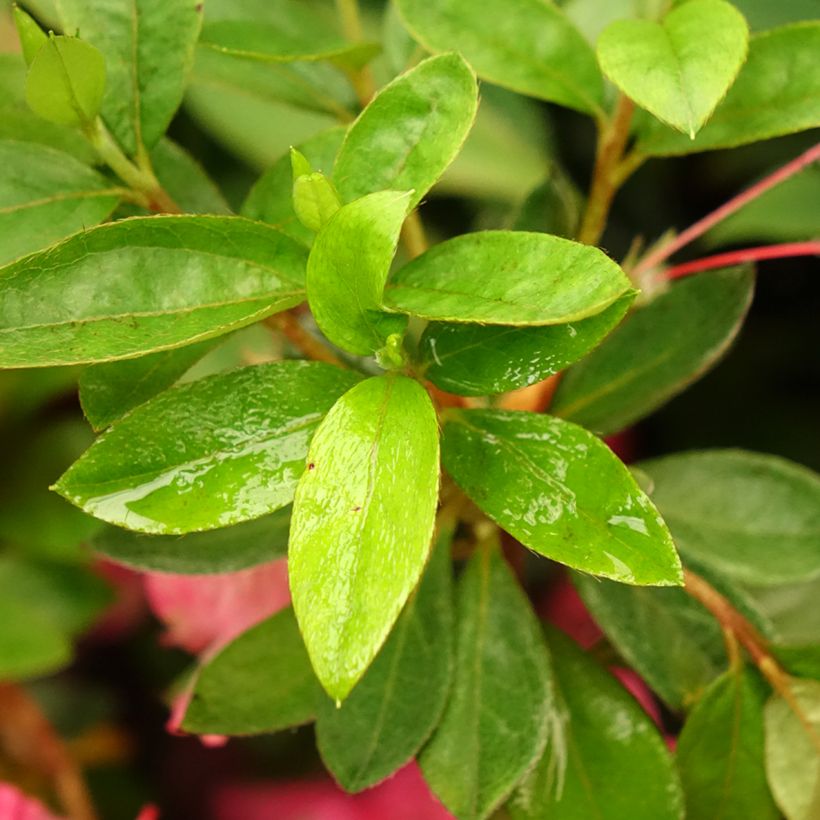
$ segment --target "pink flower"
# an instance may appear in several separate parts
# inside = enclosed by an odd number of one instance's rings
[[[5,820],[62,820],[58,816],[54,815],[39,801],[26,795],[11,784],[0,782],[0,819]]]

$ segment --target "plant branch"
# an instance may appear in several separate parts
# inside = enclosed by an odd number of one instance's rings
[[[338,367],[345,368],[345,363],[326,345],[307,331],[292,312],[288,311],[268,317],[265,322],[268,326],[282,333],[291,343],[295,347],[311,359],[324,362]]]
[[[772,188],[788,179],[816,161],[820,160],[820,142],[793,160],[739,194],[717,209],[692,225],[668,243],[658,248],[643,259],[635,268],[636,275],[660,265],[679,250],[701,236],[714,226]]]
[[[364,35],[358,0],[336,0],[336,7],[342,30],[346,39],[353,43],[359,43],[363,41]],[[375,83],[371,70],[367,65],[356,71],[349,71],[348,75],[361,105],[363,109],[376,93]]]
[[[627,96],[621,94],[611,119],[600,131],[595,166],[586,209],[578,236],[580,242],[593,245],[597,244],[603,233],[614,197],[620,185],[626,178],[622,173],[618,173],[630,133],[630,127],[635,106]]]
[[[662,274],[661,278],[671,280],[712,269],[721,268],[744,263],[770,259],[785,258],[804,256],[820,256],[820,241],[807,241],[805,242],[789,243],[745,249],[718,254],[678,265],[668,269]]]
[[[70,820],[96,820],[96,814],[80,770],[71,757],[63,743],[36,703],[20,685],[0,684],[0,743],[11,757],[42,774],[51,782],[63,808]]]

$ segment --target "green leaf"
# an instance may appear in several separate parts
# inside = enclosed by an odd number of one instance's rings
[[[583,198],[568,174],[558,165],[554,163],[546,180],[534,188],[519,205],[509,226],[516,231],[539,231],[567,238],[575,236],[580,226],[583,204]]]
[[[669,534],[657,511],[623,464],[600,440],[581,428],[546,415],[498,410],[470,410],[452,413],[445,426],[442,448],[443,465],[456,482],[486,514],[531,550],[582,571],[630,584],[668,586],[682,583],[681,567]]]
[[[820,68],[816,56],[820,48],[820,22],[814,21],[784,27],[753,36],[750,41],[747,61],[725,99],[716,109],[710,121],[694,140],[648,118],[639,125],[638,150],[649,155],[676,155],[738,146],[820,126]]]
[[[601,34],[597,44],[597,54],[603,73],[628,96],[659,119],[693,138],[709,118],[734,81],[745,60],[748,47],[748,25],[736,8],[724,0],[689,0],[668,13],[660,23],[649,20],[617,20]]]
[[[816,20],[818,15],[817,0],[791,0],[787,3],[773,3],[769,0],[733,0],[733,2],[748,20],[750,27],[754,30],[764,30],[795,22]]]
[[[619,266],[597,248],[544,234],[507,231],[486,231],[466,234],[438,244],[399,270],[392,278],[385,292],[385,303],[389,308],[434,320],[509,325],[546,325],[563,324],[588,317],[600,312],[631,290],[630,282]]]
[[[181,102],[193,60],[194,49],[201,27],[201,3],[196,0],[60,0],[60,8],[65,31],[78,31],[83,39],[97,47],[104,56],[108,71],[108,81],[101,114],[109,128],[127,154],[135,156],[145,147],[150,150],[162,137]]]
[[[343,199],[350,201],[380,190],[411,190],[413,194],[408,210],[416,206],[457,155],[474,121],[478,103],[478,89],[473,71],[458,54],[447,54],[430,58],[395,79],[378,93],[350,128],[338,154],[334,171],[334,181]]]
[[[396,249],[401,228],[408,210],[410,194],[394,191],[381,191],[366,196],[342,207],[318,234],[310,254],[307,270],[308,299],[316,322],[328,339],[343,349],[359,355],[370,355],[384,346],[390,335],[403,332],[407,323],[406,317],[386,313],[381,310],[383,290]]]
[[[243,216],[270,224],[307,247],[313,243],[314,233],[299,221],[293,208],[293,191],[291,157],[285,154],[254,184],[241,209]],[[340,146],[346,132],[343,127],[337,126],[318,134],[299,146],[299,151],[313,168],[326,174],[331,172]]]
[[[681,590],[669,589],[641,589],[574,574],[573,581],[593,617],[628,664],[634,668],[672,709],[680,709],[700,697],[704,689],[722,670],[726,664],[722,633],[717,623],[708,612]]]
[[[35,602],[28,602],[0,593],[0,680],[6,681],[34,677],[52,672],[68,664],[72,655],[71,643],[65,633],[40,612]]]
[[[482,548],[473,556],[457,586],[457,612],[456,661],[453,689],[440,725],[419,758],[422,771],[433,792],[459,820],[486,818],[499,806],[544,751],[553,710],[550,663],[541,632],[528,601],[498,551]]]
[[[765,747],[767,776],[774,798],[787,820],[813,820],[820,812],[820,682],[793,678],[789,683],[794,704],[799,709],[800,717],[781,695],[772,696],[765,708]]]
[[[565,374],[554,397],[551,412],[603,434],[615,433],[651,413],[710,369],[727,350],[739,331],[752,300],[754,276],[749,268],[729,268],[683,279],[634,312],[596,350]]]
[[[739,665],[716,680],[698,702],[687,719],[677,745],[677,759],[686,798],[687,820],[746,820],[754,816],[755,820],[777,820],[779,814],[768,789],[764,764],[764,736],[763,711],[768,689],[757,675]]]
[[[54,123],[71,126],[85,126],[93,122],[100,110],[106,83],[106,65],[102,54],[93,46],[74,38],[51,35],[47,42],[37,53],[29,69],[26,82],[26,100],[31,109],[42,118]]]
[[[304,298],[305,252],[296,242],[266,226],[236,217],[157,216],[120,221],[77,234],[56,246],[0,268],[0,367],[35,367],[61,364],[92,363],[133,357],[218,336],[300,303]]]
[[[592,49],[560,10],[542,0],[486,0],[480,4],[467,0],[397,0],[398,9],[412,35],[428,49],[434,51],[459,50],[476,70],[481,78],[518,92],[567,106],[586,113],[600,114],[603,97],[603,83]]]
[[[165,351],[134,359],[100,364],[84,369],[79,380],[79,396],[84,414],[95,430],[102,430],[134,408],[170,387],[214,346],[214,340],[209,340],[197,344]]]
[[[223,649],[199,671],[182,727],[185,731],[203,734],[249,735],[274,732],[313,721],[320,691],[311,667],[291,608],[287,608],[250,629]]]
[[[0,265],[48,246],[76,231],[99,223],[108,217],[119,201],[119,190],[102,176],[70,155],[35,143],[0,140],[0,166],[5,169],[0,184]]]
[[[667,749],[653,722],[623,686],[571,640],[556,630],[549,629],[548,644],[553,660],[558,728],[538,765],[523,782],[507,807],[514,820],[534,820],[547,817],[551,820],[586,820],[593,817],[602,820],[677,820],[682,817],[682,796],[677,776]]]
[[[313,432],[334,401],[358,379],[354,374],[320,363],[294,361],[250,367],[172,388],[131,412],[101,437],[56,483],[56,491],[95,517],[132,530],[155,534],[179,534],[222,527],[268,514],[291,502]]]
[[[786,671],[795,676],[820,680],[820,644],[808,644],[797,646],[777,646],[772,648],[772,652],[778,661]]]
[[[356,792],[374,785],[397,770],[415,755],[437,725],[446,702],[452,673],[454,624],[450,552],[452,531],[441,533],[417,592],[407,603],[389,638],[369,669],[339,709],[329,698],[323,698],[319,708],[316,730],[318,748],[325,764],[345,791]]]
[[[210,574],[236,571],[271,561],[286,555],[291,509],[286,508],[269,515],[229,527],[181,536],[156,536],[140,534],[115,527],[106,527],[91,542],[92,549],[118,563],[138,570],[182,574]]]
[[[670,528],[682,554],[704,564],[720,574],[740,582],[760,586],[774,586],[820,577],[820,476],[804,467],[776,457],[737,450],[714,450],[687,453],[644,462],[639,465],[655,481],[652,497]]]
[[[343,395],[323,421],[311,442],[307,468],[299,483],[294,504],[289,552],[289,568],[294,607],[311,660],[322,685],[335,700],[342,701],[365,672],[385,640],[421,574],[429,552],[438,495],[439,457],[437,418],[429,396],[418,383],[404,376],[371,377]]]
[[[532,384],[560,371],[590,351],[621,321],[634,298],[631,292],[598,314],[574,323],[539,327],[521,327],[462,325],[433,322],[425,329],[419,344],[420,359],[425,377],[445,391],[472,396],[499,394]]]
[[[30,66],[39,51],[48,41],[48,37],[33,18],[18,6],[13,5],[13,16],[26,65]]]

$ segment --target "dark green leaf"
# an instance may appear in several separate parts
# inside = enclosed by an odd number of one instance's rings
[[[792,646],[773,646],[772,651],[776,658],[789,673],[796,676],[820,680],[820,644]]]
[[[308,456],[308,466],[299,483],[294,504],[289,553],[290,583],[295,609],[310,657],[321,683],[335,700],[342,701],[366,670],[381,647],[422,572],[429,553],[438,496],[439,470],[438,426],[435,411],[425,390],[416,382],[400,375],[370,378],[346,393],[330,411],[313,438]]]
[[[434,320],[509,325],[545,325],[562,324],[589,317],[603,310],[631,289],[630,282],[619,266],[597,248],[545,234],[507,231],[486,231],[466,234],[437,245],[402,268],[393,276],[385,292],[385,303],[392,309]]]
[[[764,765],[764,736],[763,711],[768,689],[756,674],[739,665],[715,681],[699,700],[686,721],[677,745],[677,759],[686,798],[687,820],[775,820],[780,816],[768,790]]]
[[[744,14],[753,30],[763,30],[796,22],[816,20],[818,15],[817,0],[791,0],[787,3],[774,3],[769,0],[733,0],[734,5]]]
[[[581,428],[546,415],[498,410],[470,410],[451,414],[445,428],[442,449],[443,464],[452,477],[485,513],[531,550],[586,572],[631,584],[680,585],[681,567],[669,534],[657,511],[619,459],[598,439]]]
[[[701,376],[720,359],[737,335],[752,299],[754,276],[748,268],[731,268],[690,277],[672,285],[648,304],[634,311],[610,337],[586,358],[566,373],[555,395],[551,410],[557,415],[583,425],[601,434],[612,434],[649,414]]]
[[[372,786],[391,774],[414,756],[438,723],[448,695],[452,666],[454,618],[453,613],[450,549],[452,533],[446,530],[440,536],[417,592],[408,602],[390,636],[369,669],[339,709],[326,697],[320,703],[316,731],[319,750],[326,765],[344,789],[355,792]]]
[[[237,217],[158,216],[120,221],[77,234],[59,245],[0,268],[0,367],[24,367],[107,361],[137,356],[217,336],[298,304],[304,299],[305,252],[297,243],[272,228]]]
[[[409,30],[427,48],[434,51],[459,50],[476,70],[481,78],[516,91],[590,113],[600,113],[603,96],[603,83],[592,49],[559,9],[541,0],[487,0],[477,3],[467,0],[397,0],[397,6]]]
[[[434,792],[459,820],[470,820],[488,817],[509,794],[544,751],[553,711],[550,664],[540,629],[528,601],[498,551],[482,548],[475,554],[458,583],[457,606],[456,668],[452,693],[439,726],[420,758],[422,773]]]
[[[517,231],[539,231],[566,238],[573,238],[577,233],[582,215],[583,199],[577,188],[566,172],[556,164],[551,170],[547,179],[532,190],[518,207],[509,227]]]
[[[435,322],[429,324],[420,341],[420,358],[425,377],[441,389],[458,394],[472,396],[498,394],[532,384],[560,371],[590,351],[620,322],[635,296],[629,293],[598,314],[571,324],[536,327],[514,327],[448,324]]]
[[[136,409],[113,426],[61,477],[54,489],[93,516],[128,529],[155,534],[175,534],[219,528],[264,515],[291,503],[313,431],[337,398],[358,380],[354,374],[320,363],[295,361],[250,367],[172,388]]]
[[[460,56],[453,54],[430,58],[394,80],[374,98],[350,128],[338,154],[334,171],[334,180],[343,198],[350,202],[372,192],[388,189],[413,191],[409,209],[416,206],[457,155],[473,123],[478,103],[478,93],[475,75]]]
[[[761,586],[769,586],[811,579],[820,575],[820,477],[808,469],[779,458],[737,450],[716,450],[682,454],[641,463],[640,467],[654,480],[653,499],[669,525],[680,551],[735,581]]]
[[[587,820],[592,817],[604,820],[681,820],[683,804],[680,785],[667,749],[653,722],[621,684],[564,635],[550,629],[548,643],[553,661],[559,727],[555,732],[542,759],[521,785],[508,808],[514,820]]]
[[[16,680],[45,674],[55,671],[70,661],[72,652],[71,645],[66,635],[59,627],[40,612],[36,602],[28,602],[6,595],[3,590],[0,594],[0,680]]]
[[[227,646],[200,670],[182,726],[185,731],[204,734],[247,735],[274,732],[313,721],[320,691],[311,667],[291,608],[287,608],[249,630]]]

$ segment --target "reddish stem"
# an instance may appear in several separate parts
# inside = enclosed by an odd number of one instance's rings
[[[820,160],[820,142],[784,166],[733,198],[723,205],[685,230],[670,242],[648,255],[636,266],[634,273],[638,274],[656,267],[682,248],[705,233],[712,227],[740,209],[769,190],[797,173],[814,162]]]
[[[670,268],[663,273],[663,278],[670,280],[716,268],[721,268],[743,263],[771,259],[805,256],[820,256],[820,241],[808,241],[804,242],[789,243],[745,249],[718,254],[689,262]]]

